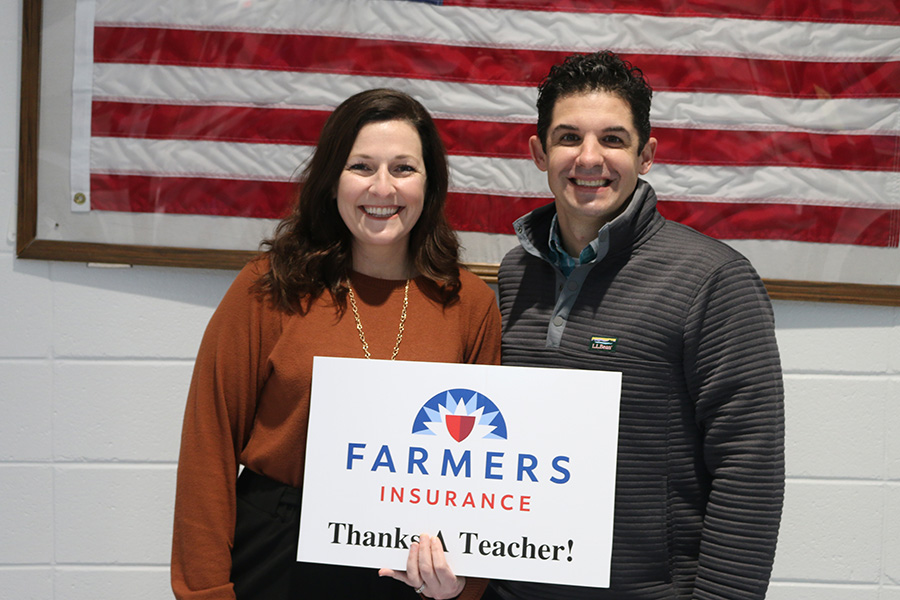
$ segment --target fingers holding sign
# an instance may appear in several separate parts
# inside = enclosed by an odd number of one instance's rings
[[[406,572],[387,569],[379,569],[379,575],[392,577],[407,584],[414,588],[416,592],[437,600],[444,600],[458,596],[464,590],[466,578],[455,576],[447,562],[440,539],[422,533],[418,541],[411,544],[407,562],[407,568]]]

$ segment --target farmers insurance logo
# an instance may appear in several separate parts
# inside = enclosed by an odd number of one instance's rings
[[[417,414],[412,427],[412,434],[436,436],[448,435],[457,442],[461,442],[471,436],[475,439],[507,439],[507,431],[505,421],[499,409],[489,398],[473,390],[459,388],[444,391],[434,396],[425,403]]]

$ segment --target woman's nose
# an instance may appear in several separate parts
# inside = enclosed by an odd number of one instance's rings
[[[393,181],[391,176],[386,167],[381,167],[373,176],[372,183],[370,187],[370,192],[374,195],[385,197],[391,195],[394,190]]]

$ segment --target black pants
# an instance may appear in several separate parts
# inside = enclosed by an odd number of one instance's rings
[[[283,484],[245,468],[240,475],[237,486],[237,516],[231,575],[237,600],[372,599],[382,600],[403,599],[415,600],[419,598],[409,586],[390,578],[379,578],[375,568],[360,568],[296,562],[301,496],[300,490]]]

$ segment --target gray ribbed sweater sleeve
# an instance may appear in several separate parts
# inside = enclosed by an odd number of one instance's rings
[[[783,392],[779,357],[774,335],[774,320],[769,301],[761,282],[745,260],[727,264],[705,282],[692,304],[685,324],[684,369],[688,389],[695,402],[697,424],[703,433],[703,457],[712,480],[703,527],[694,596],[697,600],[762,599],[765,595],[773,560],[783,500],[784,464]]]

